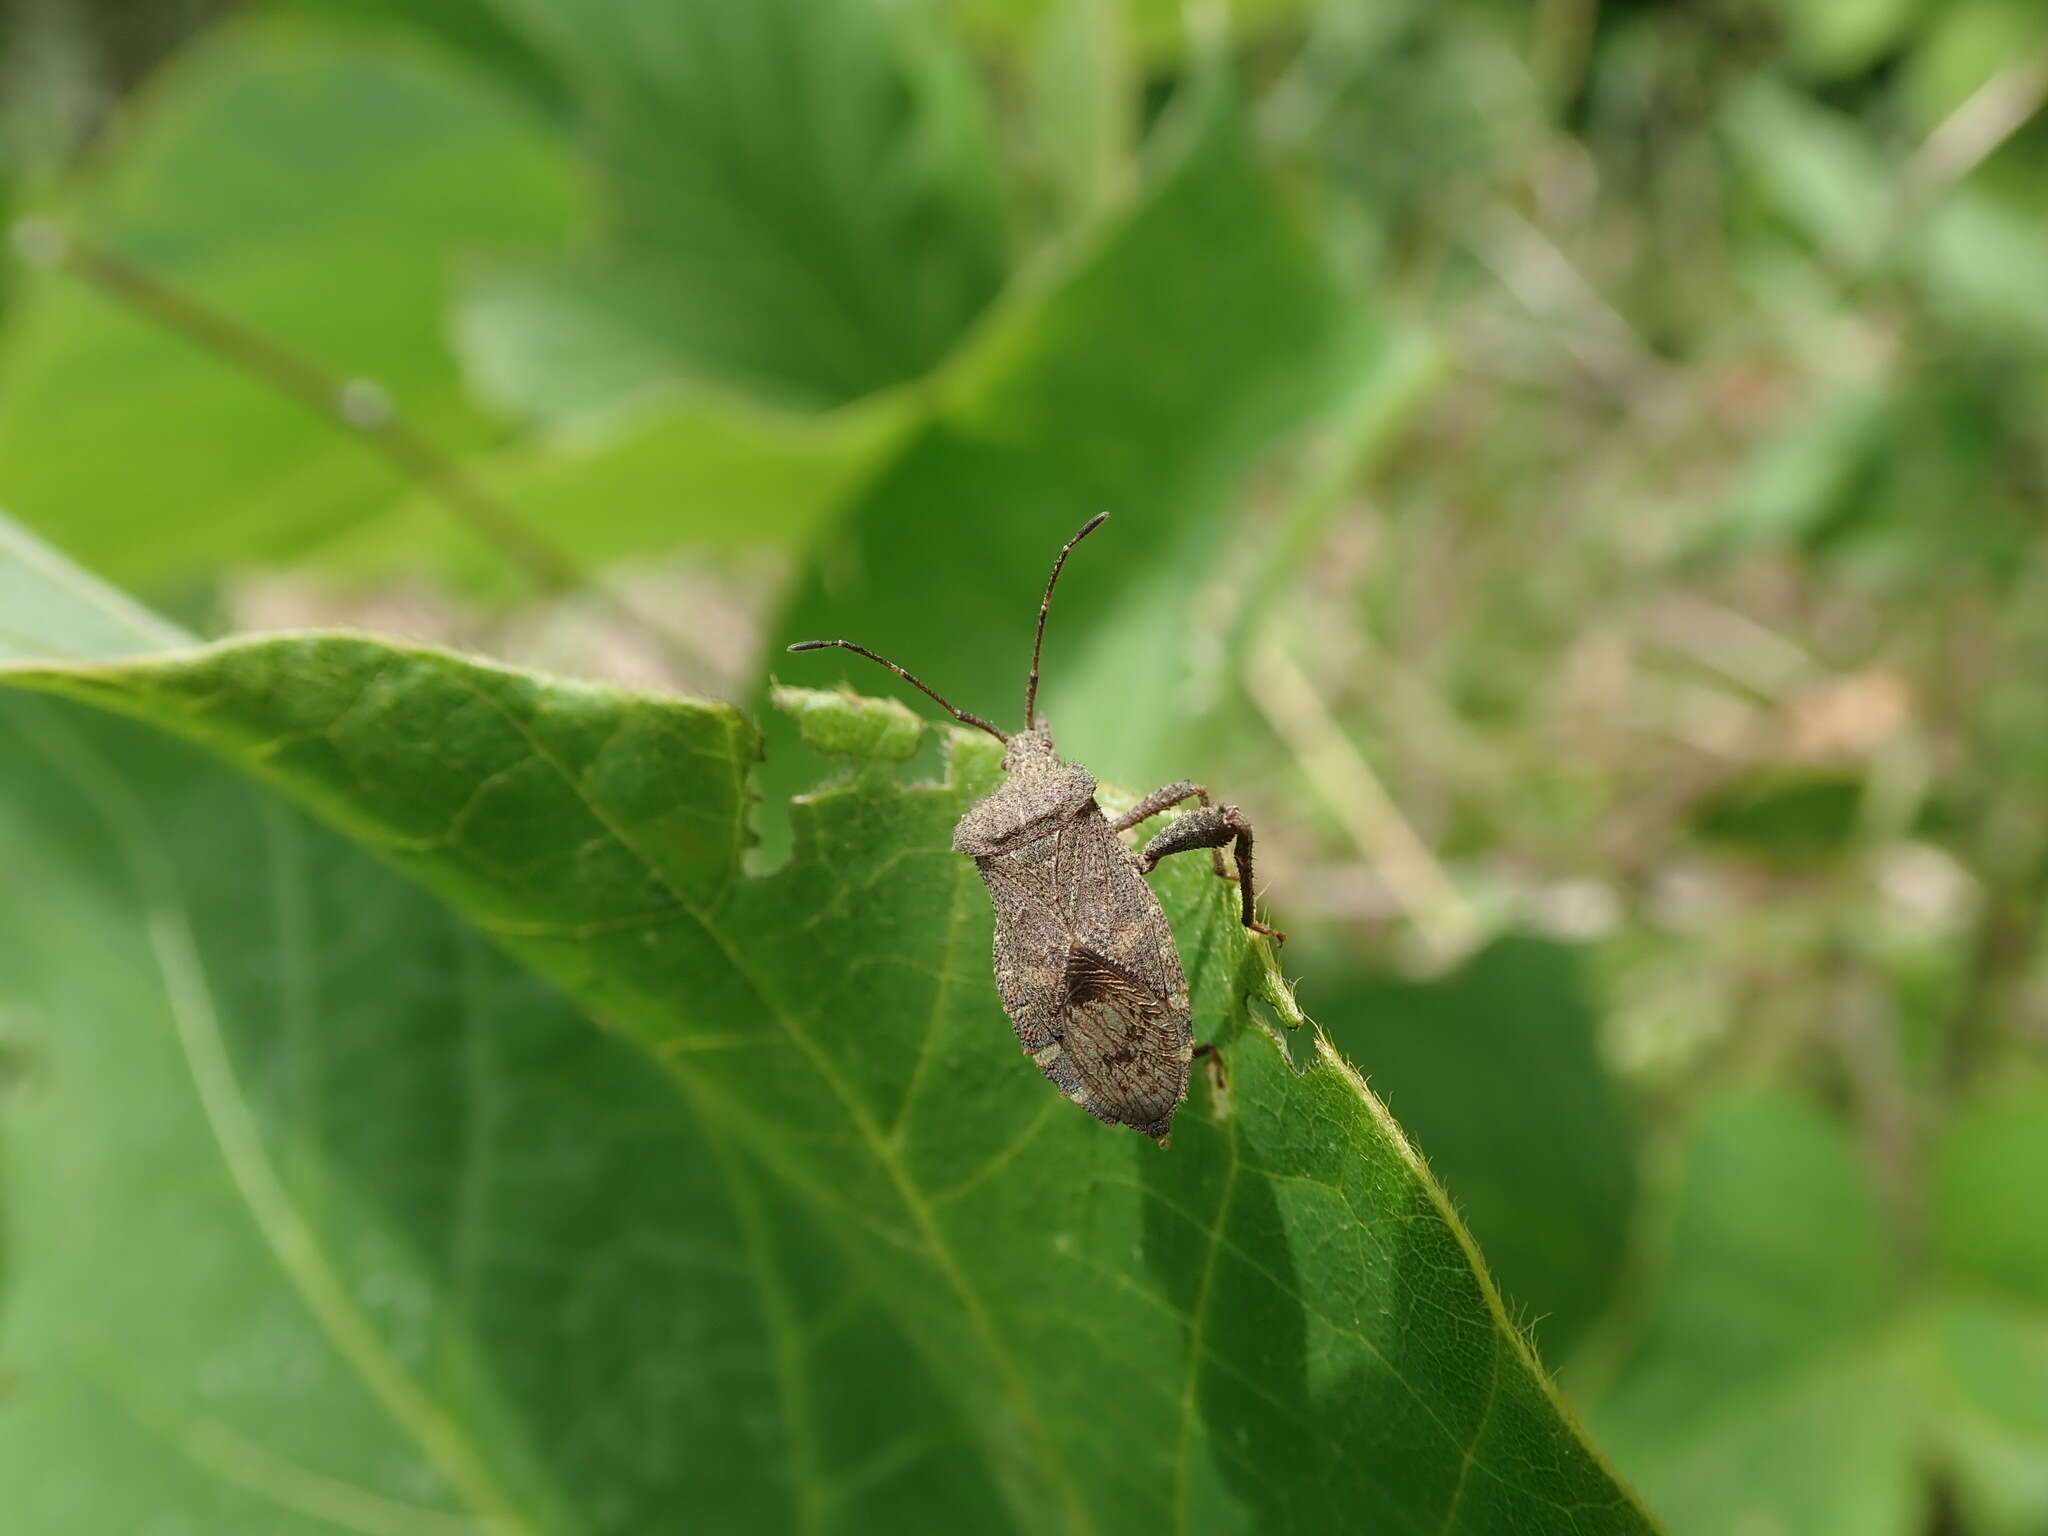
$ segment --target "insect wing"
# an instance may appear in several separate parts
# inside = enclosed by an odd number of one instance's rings
[[[1077,945],[1068,954],[1053,1030],[1063,1038],[1065,1056],[1080,1086],[1084,1105],[1103,1119],[1132,1126],[1156,1137],[1163,1137],[1184,1094],[1190,1047],[1185,1026],[1167,1000],[1130,971],[1091,949]]]
[[[999,994],[1025,1051],[1035,1053],[1056,1040],[1052,1019],[1057,997],[1056,988],[1070,940],[1052,892],[1053,865],[1043,858],[1031,863],[1011,856],[976,860],[996,913],[994,960]]]

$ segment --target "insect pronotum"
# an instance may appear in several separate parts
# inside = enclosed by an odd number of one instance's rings
[[[1113,820],[1095,802],[1096,780],[1084,767],[1060,759],[1048,725],[1035,720],[1040,656],[1051,598],[1067,556],[1109,516],[1103,512],[1085,523],[1059,551],[1041,602],[1025,696],[1024,729],[1014,735],[956,706],[894,662],[847,640],[802,641],[787,647],[792,652],[839,647],[869,658],[932,698],[953,717],[1004,742],[1003,781],[957,822],[952,847],[972,857],[990,893],[995,913],[994,970],[1000,997],[1024,1051],[1063,1094],[1105,1122],[1129,1126],[1163,1142],[1186,1091],[1193,1046],[1187,985],[1164,912],[1142,877],[1169,854],[1207,848],[1218,876],[1240,882],[1242,923],[1256,933],[1284,937],[1255,919],[1251,826],[1237,806],[1212,804],[1204,785],[1184,780],[1159,788]],[[1117,835],[1190,798],[1199,803],[1134,852]],[[1223,846],[1233,845],[1236,875],[1223,866]]]

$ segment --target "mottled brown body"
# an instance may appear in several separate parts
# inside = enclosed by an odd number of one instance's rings
[[[1023,1049],[1063,1094],[1107,1123],[1127,1125],[1163,1142],[1186,1091],[1194,1047],[1187,984],[1163,910],[1142,877],[1162,858],[1181,851],[1209,849],[1217,875],[1240,882],[1242,923],[1254,932],[1283,937],[1254,918],[1251,826],[1236,806],[1213,806],[1204,787],[1187,780],[1160,788],[1112,822],[1095,801],[1096,781],[1083,767],[1059,759],[1048,727],[1035,722],[1039,654],[1052,593],[1070,550],[1107,518],[1100,513],[1062,547],[1042,600],[1026,692],[1025,729],[1014,735],[955,706],[895,663],[845,639],[798,642],[790,651],[842,647],[876,661],[928,695],[962,722],[1004,741],[1004,783],[961,817],[952,847],[974,858],[995,907],[994,963],[999,994]],[[1140,856],[1124,845],[1117,834],[1190,798],[1200,803],[1152,838]],[[1232,846],[1238,872],[1226,872],[1220,849]]]
[[[994,966],[998,991],[1023,1049],[1062,1093],[1103,1120],[1164,1139],[1186,1090],[1193,1045],[1186,981],[1163,910],[1141,876],[1138,856],[1122,843],[1094,799],[1096,781],[1081,767],[1060,762],[1045,727],[1012,737],[1005,750],[1003,786],[969,810],[956,827],[953,847],[974,857],[995,909]]]

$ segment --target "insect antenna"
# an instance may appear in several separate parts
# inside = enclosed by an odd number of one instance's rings
[[[1025,702],[1025,728],[1028,733],[1034,726],[1035,699],[1038,687],[1040,658],[1047,616],[1054,589],[1066,559],[1076,545],[1104,522],[1110,514],[1105,511],[1096,515],[1083,525],[1063,546],[1053,566],[1039,611]]]
[[[788,652],[800,652],[828,648],[841,648],[853,651],[881,665],[929,696],[957,720],[988,732],[1000,741],[1008,743],[1009,735],[987,720],[954,706],[929,686],[897,664],[862,646],[842,639],[795,642],[787,647]]]

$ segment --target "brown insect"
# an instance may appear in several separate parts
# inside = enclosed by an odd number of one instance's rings
[[[789,651],[842,647],[875,661],[931,697],[955,718],[1005,742],[1003,782],[957,822],[952,847],[973,858],[991,895],[995,914],[994,967],[1000,996],[1024,1051],[1065,1095],[1106,1123],[1127,1125],[1163,1142],[1186,1092],[1193,1045],[1187,984],[1164,912],[1142,877],[1169,854],[1207,848],[1219,876],[1240,882],[1243,926],[1278,939],[1284,937],[1254,917],[1251,826],[1237,806],[1213,805],[1203,785],[1180,780],[1150,794],[1112,821],[1095,802],[1096,780],[1084,767],[1060,759],[1049,726],[1034,720],[1040,655],[1051,597],[1067,557],[1109,514],[1091,519],[1060,549],[1041,603],[1026,694],[1024,731],[1013,735],[951,703],[900,666],[845,639],[798,642]],[[1176,818],[1137,854],[1116,835],[1190,798],[1200,806]],[[1235,876],[1224,867],[1222,847],[1234,844]]]

